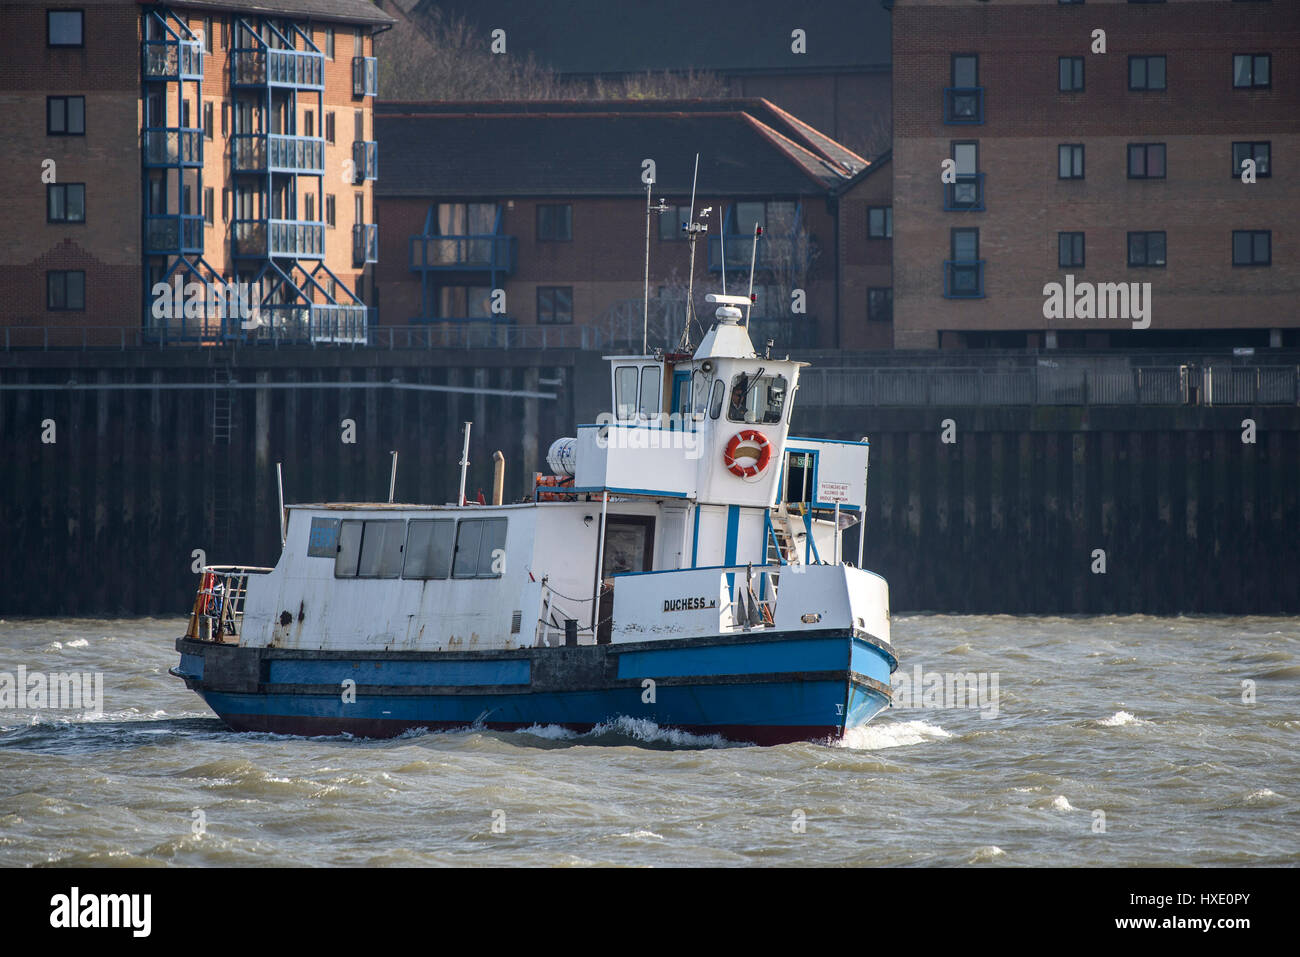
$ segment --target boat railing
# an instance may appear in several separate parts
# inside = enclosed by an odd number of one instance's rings
[[[187,637],[199,640],[238,645],[242,628],[242,619],[249,575],[269,574],[273,569],[264,567],[229,565],[212,565],[203,567],[200,573],[200,582],[192,612]]]

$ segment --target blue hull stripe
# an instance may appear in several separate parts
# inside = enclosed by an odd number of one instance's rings
[[[672,649],[629,652],[618,655],[618,678],[627,678],[751,674],[842,670],[845,666],[846,642],[844,638],[828,638],[791,642],[775,642],[707,647],[695,649]],[[887,675],[888,664],[881,661]]]
[[[359,685],[422,686],[527,685],[530,680],[530,663],[527,659],[430,661],[372,660],[272,659],[268,667],[268,684],[338,684],[345,679],[352,679]]]

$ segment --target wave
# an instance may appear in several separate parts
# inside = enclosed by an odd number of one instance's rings
[[[834,746],[857,750],[873,750],[912,745],[952,737],[951,733],[938,726],[920,719],[906,721],[884,722],[864,725],[849,729],[840,740],[834,742]]]
[[[1141,719],[1126,711],[1121,710],[1106,718],[1096,720],[1090,723],[1096,726],[1103,727],[1118,727],[1136,724],[1139,725],[1146,725],[1152,722]]]

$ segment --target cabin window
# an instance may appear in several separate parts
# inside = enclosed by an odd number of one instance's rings
[[[658,366],[643,366],[641,372],[640,403],[639,412],[646,417],[656,415],[660,412],[660,395],[662,372]]]
[[[635,415],[637,394],[638,376],[638,369],[634,366],[622,366],[615,369],[615,412],[618,419],[623,420],[630,419]]]
[[[500,578],[505,566],[506,517],[496,518],[466,519],[460,521],[457,535],[452,577],[459,579],[486,578]]]
[[[401,570],[406,521],[402,520],[366,520],[364,524],[357,575],[360,578],[397,578]]]
[[[786,380],[784,376],[751,376],[745,373],[741,373],[733,378],[728,415],[729,421],[754,424],[763,423],[779,423],[782,418],[786,393]]]
[[[709,414],[712,419],[718,419],[721,413],[725,388],[724,382],[720,379],[716,379],[713,383]]]
[[[450,576],[454,549],[456,523],[454,519],[439,519],[435,520],[411,520],[409,524],[403,577],[410,579],[446,579]]]
[[[335,518],[313,517],[310,528],[307,555],[311,557],[320,557],[337,558],[339,542],[340,520]]]
[[[358,520],[346,520],[341,522],[334,574],[336,578],[349,578],[356,577],[360,552],[363,522]]]

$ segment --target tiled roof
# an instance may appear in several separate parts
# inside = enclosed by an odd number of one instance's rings
[[[510,53],[531,56],[560,73],[577,75],[692,70],[731,74],[774,72],[830,72],[888,68],[891,61],[891,14],[879,0],[818,0],[814,3],[791,4],[788,0],[657,0],[648,3],[613,0],[421,0],[409,13],[417,23],[433,9],[464,19],[486,37],[495,29],[505,29]],[[791,33],[798,28],[806,33],[806,53],[793,53]]]
[[[394,23],[395,19],[368,0],[177,0],[170,5],[178,9],[193,9],[277,16],[300,20],[331,21],[359,24],[385,25]],[[152,6],[151,0],[137,0],[141,5]]]
[[[383,173],[375,185],[378,196],[645,196],[640,178],[643,158],[654,158],[658,174],[653,197],[679,200],[690,192],[695,154],[700,153],[699,191],[703,195],[763,196],[824,194],[853,175],[743,111],[695,112],[515,112],[454,110],[449,112],[393,111],[402,104],[386,104],[374,119]]]

